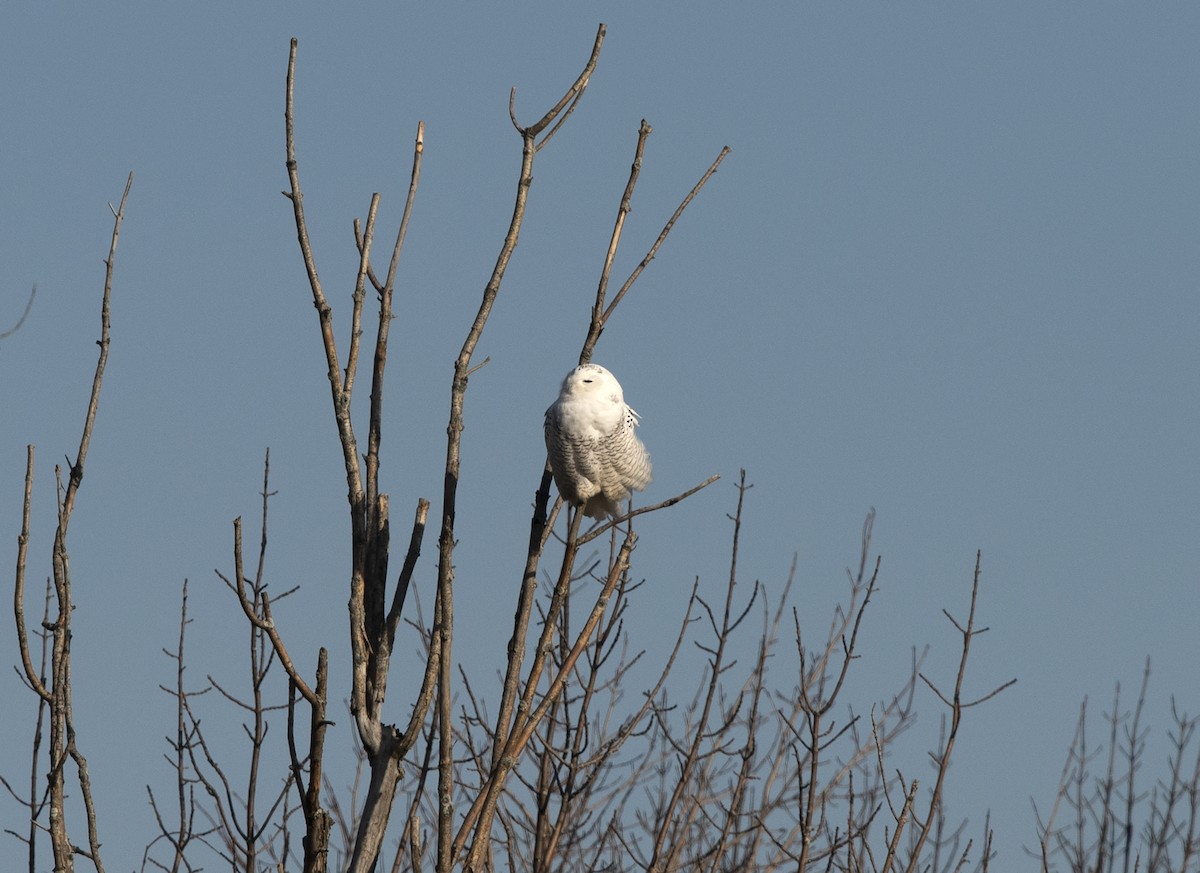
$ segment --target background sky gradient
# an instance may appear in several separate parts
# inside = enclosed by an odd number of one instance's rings
[[[1099,720],[1118,680],[1130,699],[1150,656],[1148,789],[1161,770],[1171,697],[1190,714],[1200,708],[1200,551],[1198,545],[1200,318],[1200,5],[728,3],[250,5],[9,5],[0,17],[0,332],[16,321],[34,282],[39,294],[25,327],[0,343],[0,567],[14,567],[26,444],[37,445],[29,614],[51,562],[54,465],[76,450],[94,363],[110,216],[129,170],[136,172],[117,258],[110,364],[70,540],[75,589],[76,724],[92,769],[108,870],[133,870],[154,830],[144,786],[171,789],[164,754],[175,711],[157,685],[170,682],[182,580],[191,581],[190,675],[244,683],[245,620],[212,569],[231,572],[232,520],[242,514],[256,542],[264,450],[271,448],[270,576],[274,590],[303,586],[275,617],[307,674],[320,644],[331,646],[332,699],[347,695],[346,589],[349,543],[343,472],[317,328],[284,188],[283,89],[289,37],[299,37],[296,146],[315,251],[343,351],[356,262],[350,224],[381,191],[378,240],[390,239],[402,209],[417,122],[427,124],[423,176],[399,277],[385,413],[382,482],[404,529],[419,495],[440,501],[451,370],[510,217],[521,145],[506,116],[510,86],[520,120],[538,118],[579,73],[601,20],[609,27],[600,63],[577,113],[538,158],[525,229],[476,359],[492,359],[469,383],[458,521],[456,655],[486,689],[505,650],[543,453],[541,415],[576,358],[642,117],[654,126],[613,281],[622,280],[723,145],[734,149],[619,310],[595,355],[620,378],[656,464],[650,503],[720,472],[721,483],[641,524],[634,570],[646,578],[628,628],[652,664],[697,575],[709,596],[723,585],[739,467],[750,482],[739,570],[777,596],[795,553],[799,615],[822,632],[872,505],[882,573],[849,699],[860,713],[904,679],[912,647],[931,647],[926,668],[949,684],[959,646],[940,609],[965,615],[976,549],[984,553],[980,621],[992,629],[973,648],[968,695],[1016,677],[1019,683],[966,718],[948,787],[949,808],[976,831],[990,808],[1001,869],[1019,869],[1036,838],[1030,799],[1050,804],[1083,698]],[[10,670],[0,675],[0,773],[23,785],[35,700]],[[920,753],[937,741],[937,700],[921,689],[918,727],[904,739],[912,774],[926,779]],[[437,532],[431,529],[415,580],[423,605],[432,604]],[[413,668],[397,663],[389,699],[397,720],[406,714]],[[785,689],[796,666],[786,641],[769,670]],[[238,742],[237,716],[212,700],[206,714]],[[677,669],[686,697],[704,664],[696,651]],[[0,653],[18,662],[12,619],[0,622]],[[0,795],[0,825],[20,829],[21,809]],[[0,868],[15,866],[22,847],[0,836]],[[329,744],[350,747],[350,722],[343,714]]]

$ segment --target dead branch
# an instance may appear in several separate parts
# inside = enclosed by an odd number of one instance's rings
[[[989,699],[1016,682],[1016,678],[1010,680],[972,703],[963,703],[962,690],[971,643],[974,637],[987,629],[975,627],[975,620],[981,568],[981,553],[977,552],[968,617],[965,626],[946,613],[947,617],[962,636],[961,656],[952,696],[948,699],[922,674],[922,679],[950,709],[950,727],[942,748],[935,760],[936,774],[935,782],[924,819],[915,821],[920,828],[914,844],[908,871],[918,870],[922,849],[934,825],[935,814],[944,801],[943,795],[946,776],[962,716],[963,709]]]
[[[462,432],[464,428],[463,409],[473,355],[493,307],[509,262],[518,242],[525,215],[534,159],[539,149],[549,141],[569,116],[584,92],[598,59],[606,28],[601,24],[585,68],[561,99],[535,123],[525,128],[518,124],[512,111],[515,96],[510,98],[510,114],[523,143],[513,214],[491,276],[485,286],[481,303],[456,360],[451,391],[439,550],[437,602],[435,606],[435,630],[441,656],[438,708],[439,728],[442,737],[439,755],[439,839],[436,866],[439,873],[449,870],[453,860],[452,824],[449,817],[453,779],[450,740],[450,694],[453,611],[453,561],[457,492],[460,476]],[[538,136],[557,119],[559,123],[539,141]]]
[[[643,118],[641,123],[629,179],[619,205],[617,216],[602,269],[588,332],[580,354],[579,363],[590,362],[596,345],[604,329],[616,308],[650,262],[655,256],[683,212],[715,172],[731,150],[728,146],[723,147],[718,156],[680,204],[662,229],[659,235],[639,264],[632,272],[609,304],[605,307],[605,298],[613,261],[620,241],[626,216],[631,209],[632,196],[641,170],[646,140],[653,129]]]
[[[737,581],[737,561],[744,500],[748,488],[743,469],[738,484],[738,503],[733,522],[734,526],[729,574],[722,620],[719,625],[713,620],[710,612],[710,621],[716,633],[716,645],[711,651],[708,667],[708,683],[696,724],[692,728],[692,739],[686,750],[680,750],[679,775],[669,798],[658,816],[659,823],[653,842],[648,868],[655,871],[670,866],[667,859],[680,849],[679,842],[667,843],[668,832],[677,824],[677,811],[685,792],[702,760],[701,746],[706,738],[710,718],[725,667],[725,652],[732,633],[746,615],[758,592],[756,584],[743,613],[735,618],[732,613],[733,597]]]
[[[130,172],[118,208],[113,210],[114,222],[107,258],[101,308],[101,335],[97,343],[100,350],[94,373],[79,447],[64,487],[60,467],[56,467],[57,500],[57,522],[52,555],[53,585],[57,615],[44,625],[51,631],[50,681],[47,686],[42,674],[34,670],[24,619],[24,589],[33,475],[33,446],[27,448],[27,469],[14,592],[14,612],[25,680],[47,707],[50,728],[48,782],[49,832],[56,870],[73,872],[75,855],[88,858],[99,873],[103,873],[96,817],[87,760],[78,747],[74,720],[71,675],[72,614],[74,610],[67,541],[68,530],[93,433],[110,341],[110,305],[116,253],[126,203],[134,177]],[[65,774],[67,760],[74,763],[84,809],[88,838],[86,850],[70,840],[65,814],[66,787]]]
[[[175,666],[173,688],[159,685],[163,691],[175,699],[176,711],[175,736],[168,742],[170,753],[166,758],[173,771],[175,780],[176,821],[169,827],[164,820],[152,788],[146,785],[149,802],[155,818],[158,834],[143,852],[143,870],[148,862],[161,869],[177,873],[182,869],[189,871],[194,869],[186,857],[189,844],[198,839],[202,840],[209,832],[195,832],[196,803],[195,790],[198,779],[189,770],[189,747],[194,741],[193,729],[188,723],[186,705],[188,693],[184,681],[186,667],[184,658],[186,630],[191,621],[187,615],[188,582],[185,578],[182,588],[178,639],[174,651],[162,649]],[[150,857],[150,852],[158,842],[164,842],[171,848],[170,867]],[[208,689],[203,689],[196,694],[203,694]]]
[[[670,507],[684,500],[717,481],[721,478],[719,474],[714,474],[695,486],[679,494],[655,504],[635,509],[615,519],[608,520],[587,533],[579,536],[578,545],[582,546],[637,516],[653,512]]]
[[[429,658],[423,688],[405,733],[381,721],[393,639],[425,526],[428,502],[419,501],[406,567],[389,609],[387,605],[387,574],[390,533],[388,496],[379,489],[379,452],[382,436],[382,404],[393,296],[398,263],[415,198],[424,148],[424,124],[418,126],[408,195],[386,278],[381,284],[370,261],[379,194],[373,194],[364,228],[356,220],[354,230],[359,259],[351,317],[349,354],[342,372],[333,332],[331,308],[320,281],[305,216],[296,155],[294,116],[294,97],[297,39],[290,44],[285,95],[285,151],[290,190],[284,192],[292,204],[297,236],[320,325],[335,418],[343,454],[351,513],[352,547],[349,612],[352,659],[351,711],[372,771],[371,784],[361,816],[350,869],[362,873],[375,864],[390,811],[401,760],[418,735],[441,658]],[[373,360],[365,475],[361,467],[350,413],[358,360],[366,282],[370,280],[378,294],[379,308]]]
[[[44,725],[48,710],[48,701],[38,693],[37,709],[30,751],[30,766],[28,794],[23,796],[0,774],[0,782],[18,804],[28,811],[28,830],[25,836],[9,828],[5,831],[26,845],[29,871],[36,871],[36,838],[42,809],[48,797],[48,786],[39,790],[39,777]],[[47,668],[49,664],[51,639],[50,608],[55,594],[49,576],[45,587],[41,627],[36,633],[40,643],[38,675],[41,687],[45,687]],[[28,527],[29,496],[26,492],[24,516],[24,529]],[[17,611],[18,619],[23,630],[23,612]],[[35,689],[18,673],[28,688]],[[22,654],[28,651],[22,646]]]

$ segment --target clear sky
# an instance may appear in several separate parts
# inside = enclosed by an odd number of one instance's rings
[[[1030,798],[1049,804],[1083,697],[1106,710],[1116,680],[1133,689],[1148,655],[1154,664],[1147,715],[1161,744],[1173,696],[1190,713],[1200,708],[1199,484],[1200,273],[1200,8],[1193,4],[927,3],[472,4],[240,4],[8,5],[0,19],[0,332],[18,319],[32,283],[40,290],[26,326],[0,343],[0,567],[14,567],[26,443],[37,444],[30,610],[50,566],[54,464],[76,448],[95,359],[103,257],[126,173],[136,171],[117,261],[110,364],[74,525],[76,721],[96,786],[108,869],[133,869],[153,829],[144,787],[170,788],[162,753],[174,714],[166,695],[182,579],[192,582],[191,675],[241,680],[245,624],[213,569],[231,570],[232,519],[257,522],[263,453],[272,450],[271,575],[273,587],[303,586],[279,620],[303,664],[329,644],[338,697],[345,696],[348,530],[343,478],[317,326],[284,197],[283,87],[289,37],[300,38],[296,101],[299,162],[318,260],[344,345],[355,261],[350,224],[381,191],[381,240],[400,218],[417,121],[427,123],[423,178],[398,284],[381,477],[399,520],[425,495],[438,507],[451,370],[510,216],[521,146],[506,117],[510,86],[520,119],[537,118],[577,75],[601,20],[610,28],[599,66],[575,116],[538,159],[525,230],[478,354],[493,360],[470,381],[459,515],[457,655],[486,683],[504,651],[543,451],[540,416],[576,357],[641,118],[654,126],[615,275],[631,270],[684,194],[726,144],[734,151],[678,225],[603,337],[595,357],[621,379],[656,465],[648,500],[662,499],[718,472],[724,481],[641,526],[634,645],[655,648],[663,621],[680,615],[694,576],[713,595],[724,579],[738,468],[751,480],[740,570],[776,593],[798,554],[797,607],[823,630],[871,506],[883,575],[851,698],[860,712],[902,678],[911,646],[932,646],[928,668],[948,681],[958,645],[940,610],[964,613],[976,549],[983,550],[982,623],[967,690],[981,693],[1014,676],[1019,684],[967,717],[948,790],[951,812],[977,825],[990,808],[1003,870],[1023,866],[1019,848],[1036,841]],[[23,783],[34,700],[9,670],[0,673],[0,772]],[[922,691],[915,747],[937,741],[937,701]],[[436,550],[432,532],[415,583],[429,605]],[[391,705],[403,714],[411,667],[398,665]],[[15,631],[0,621],[0,653],[16,664]],[[0,824],[19,828],[20,809],[0,796]],[[16,863],[18,843],[1,837],[0,868]],[[689,689],[702,663],[693,656],[678,675]],[[789,686],[786,645],[770,669]],[[240,728],[213,700],[207,718]]]

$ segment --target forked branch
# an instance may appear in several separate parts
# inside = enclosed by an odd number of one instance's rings
[[[632,208],[632,198],[641,171],[646,141],[653,129],[644,118],[640,126],[629,178],[621,198],[601,273],[588,331],[579,359],[580,364],[590,362],[599,338],[618,305],[657,253],[681,215],[715,172],[731,150],[728,146],[723,147],[717,157],[673,213],[646,254],[623,284],[611,302],[605,303],[612,267],[622,235],[626,217]]]
[[[944,802],[945,781],[964,709],[990,699],[1015,683],[1016,679],[1011,679],[974,701],[966,702],[962,701],[962,691],[972,639],[988,629],[975,627],[975,620],[981,570],[981,553],[977,552],[968,616],[965,626],[946,613],[947,617],[962,636],[960,661],[952,694],[948,698],[924,674],[920,677],[925,683],[950,710],[949,730],[939,752],[935,757],[936,778],[923,821],[914,814],[914,823],[919,829],[912,850],[909,871],[917,869],[922,850],[937,820],[937,813]]]
[[[76,854],[89,858],[99,873],[104,873],[87,760],[79,749],[73,717],[73,691],[71,683],[72,620],[74,607],[67,540],[68,530],[93,433],[110,343],[110,306],[116,254],[124,212],[134,176],[130,172],[118,208],[110,207],[114,220],[106,266],[101,308],[101,334],[97,344],[100,350],[94,373],[79,447],[64,487],[61,468],[56,467],[57,499],[57,524],[52,551],[53,584],[57,613],[52,623],[46,623],[52,635],[49,685],[33,668],[24,616],[24,590],[32,490],[34,451],[29,445],[14,592],[14,610],[21,660],[26,680],[47,707],[50,728],[48,782],[49,832],[56,870],[72,871]],[[88,844],[86,850],[72,843],[67,828],[65,803],[67,796],[65,777],[67,760],[74,762],[87,824]]]

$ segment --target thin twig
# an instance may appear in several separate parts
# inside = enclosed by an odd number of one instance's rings
[[[0,333],[0,340],[7,338],[19,330],[23,325],[31,310],[37,291],[36,282],[32,287],[31,293],[27,301],[22,314],[14,326],[6,331]]]

